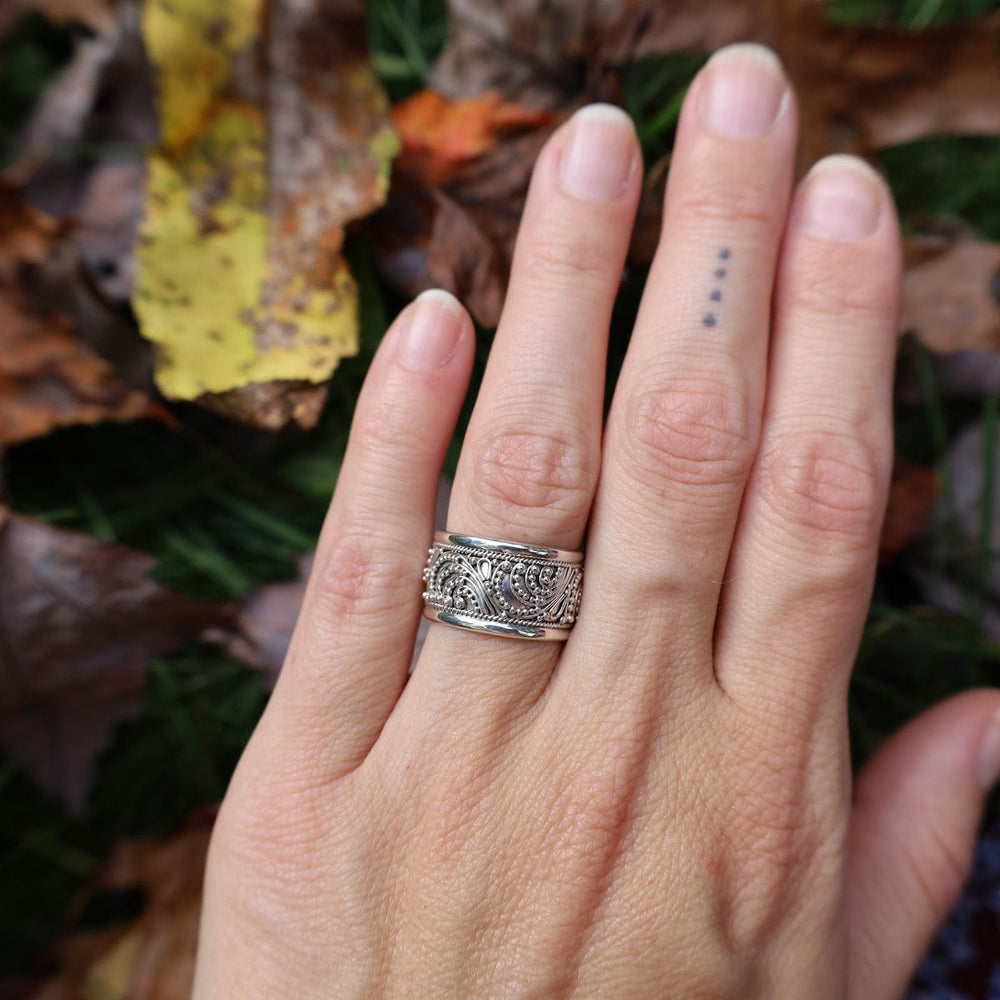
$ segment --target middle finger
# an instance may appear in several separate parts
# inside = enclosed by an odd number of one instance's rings
[[[796,134],[794,97],[776,56],[762,45],[742,44],[723,49],[710,60],[693,83],[683,107],[670,170],[662,234],[609,417],[602,474],[588,543],[588,579],[576,632],[600,646],[642,643],[656,663],[669,651],[673,665],[689,660],[708,676],[715,611],[746,479],[757,447],[764,392],[772,284],[792,180]]]

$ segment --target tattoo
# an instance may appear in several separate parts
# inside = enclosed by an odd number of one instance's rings
[[[710,328],[716,326],[718,321],[715,313],[706,313],[703,319],[703,325]],[[721,280],[726,278],[728,271],[726,267],[719,266],[715,269],[714,274],[715,278]],[[719,302],[722,300],[722,290],[717,288],[712,290],[709,297],[712,302]],[[718,253],[718,261],[728,261],[731,255],[730,248],[723,248]]]

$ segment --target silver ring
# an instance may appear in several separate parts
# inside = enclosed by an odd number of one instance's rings
[[[446,532],[436,532],[424,573],[424,616],[433,621],[469,631],[508,637],[538,640],[565,640],[575,623],[581,595],[583,568],[583,554],[548,547]]]

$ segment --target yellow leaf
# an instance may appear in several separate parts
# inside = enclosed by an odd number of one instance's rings
[[[257,0],[149,0],[143,30],[157,76],[162,144],[150,157],[145,211],[139,234],[134,305],[143,335],[157,346],[156,382],[166,397],[189,400],[271,381],[325,383],[342,357],[356,353],[358,344],[357,289],[340,252],[344,222],[385,200],[390,160],[398,148],[384,96],[363,52],[352,51],[317,78],[307,66],[285,67],[278,81],[258,79],[262,63],[277,73],[276,63],[261,59],[257,47],[285,32],[282,44],[301,44],[276,0],[269,31],[262,30],[263,6]],[[310,33],[323,15],[306,0],[297,0],[301,32]],[[267,121],[267,108],[278,103],[279,124]],[[288,109],[305,108],[299,125]],[[319,168],[311,174],[300,172],[303,163]],[[345,111],[335,101],[352,94]],[[311,118],[322,124],[313,132]]]
[[[158,71],[158,104],[163,145],[169,149],[179,148],[197,134],[209,109],[230,79],[233,56],[249,47],[255,39],[262,14],[262,0],[146,0],[143,19],[143,35],[149,57]]]

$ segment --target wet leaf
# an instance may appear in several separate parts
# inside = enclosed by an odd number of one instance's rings
[[[19,189],[0,184],[0,445],[26,440],[62,426],[111,420],[130,420],[149,412],[149,398],[125,384],[81,336],[83,322],[102,335],[114,330],[117,319],[79,278],[71,250],[65,243],[65,230],[56,221],[27,206]],[[57,293],[47,286],[51,283],[58,285]]]
[[[225,619],[228,611],[216,602],[190,600],[170,591],[148,578],[156,560],[128,547],[63,529],[0,509],[0,739],[9,754],[47,791],[77,810],[84,804],[96,759],[108,743],[116,725],[140,710],[148,661],[195,636],[208,625]]]
[[[239,418],[270,425],[279,406],[257,422],[253,395],[240,399],[242,387],[265,384],[302,394],[302,384],[322,385],[342,358],[357,350],[357,291],[341,253],[344,224],[380,204],[387,188],[389,160],[397,149],[386,102],[366,58],[360,8],[324,0],[237,3],[151,0],[146,9],[144,32],[157,75],[163,143],[150,159],[145,214],[140,231],[135,306],[144,335],[158,346],[157,384],[169,398],[193,399],[219,393],[211,405]],[[319,407],[300,403],[284,408],[288,413],[312,416]],[[269,45],[267,77],[260,78],[258,53]]]

